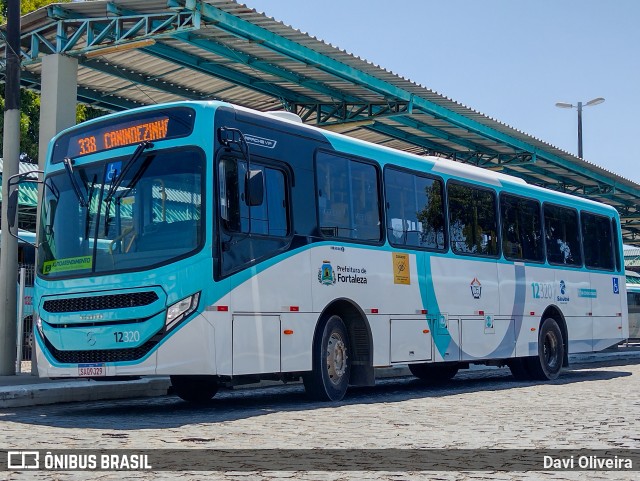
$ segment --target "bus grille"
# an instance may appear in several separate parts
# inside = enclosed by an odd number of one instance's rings
[[[146,292],[141,292],[90,297],[81,297],[62,299],[48,300],[44,302],[43,307],[44,311],[52,313],[76,312],[106,310],[135,307],[148,305],[158,300],[157,294],[151,290]]]
[[[140,346],[135,348],[125,349],[97,350],[81,351],[63,351],[57,350],[45,337],[45,344],[48,350],[57,361],[61,363],[73,364],[86,363],[100,363],[115,362],[132,361],[140,359],[153,349],[159,342],[155,340],[150,340]]]

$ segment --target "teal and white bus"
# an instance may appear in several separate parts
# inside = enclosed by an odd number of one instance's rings
[[[612,207],[533,186],[517,178],[434,157],[412,155],[301,124],[291,114],[262,113],[220,102],[185,102],[142,108],[97,119],[66,130],[51,140],[45,172],[36,284],[36,339],[39,374],[46,377],[170,375],[175,392],[187,401],[209,400],[220,387],[264,379],[301,380],[313,398],[340,401],[349,385],[372,385],[375,368],[407,364],[415,376],[431,381],[447,379],[472,364],[508,365],[517,379],[555,379],[571,353],[599,351],[629,336],[619,217]]]

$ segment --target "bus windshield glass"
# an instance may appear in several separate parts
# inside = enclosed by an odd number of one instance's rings
[[[47,178],[41,217],[42,240],[38,255],[38,274],[47,278],[87,276],[155,267],[192,254],[202,246],[203,221],[202,202],[205,163],[202,151],[195,148],[181,148],[180,150],[146,151],[135,160],[125,157],[112,158],[105,161],[74,167],[73,175],[85,200],[83,205],[74,189],[72,176],[64,171],[53,174]],[[124,172],[123,178],[116,182],[118,172]],[[128,162],[133,162],[129,169],[124,169]]]

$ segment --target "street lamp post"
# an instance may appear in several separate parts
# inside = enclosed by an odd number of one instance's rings
[[[589,101],[585,103],[579,102],[575,105],[570,103],[562,102],[557,102],[555,105],[560,108],[577,108],[578,114],[578,157],[582,159],[583,157],[582,125],[582,111],[583,107],[594,106],[602,103],[606,100],[602,97],[598,97]]]

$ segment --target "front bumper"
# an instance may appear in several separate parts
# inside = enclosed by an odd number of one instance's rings
[[[148,352],[138,359],[123,361],[111,361],[105,356],[103,360],[95,356],[85,359],[93,364],[99,364],[104,366],[103,376],[128,376],[186,374],[216,375],[215,352],[215,334],[213,326],[203,315],[199,314],[185,322],[177,328],[166,335],[151,347]],[[39,377],[80,377],[79,367],[83,362],[66,363],[58,361],[47,347],[46,342],[37,330],[35,330],[35,344]]]

